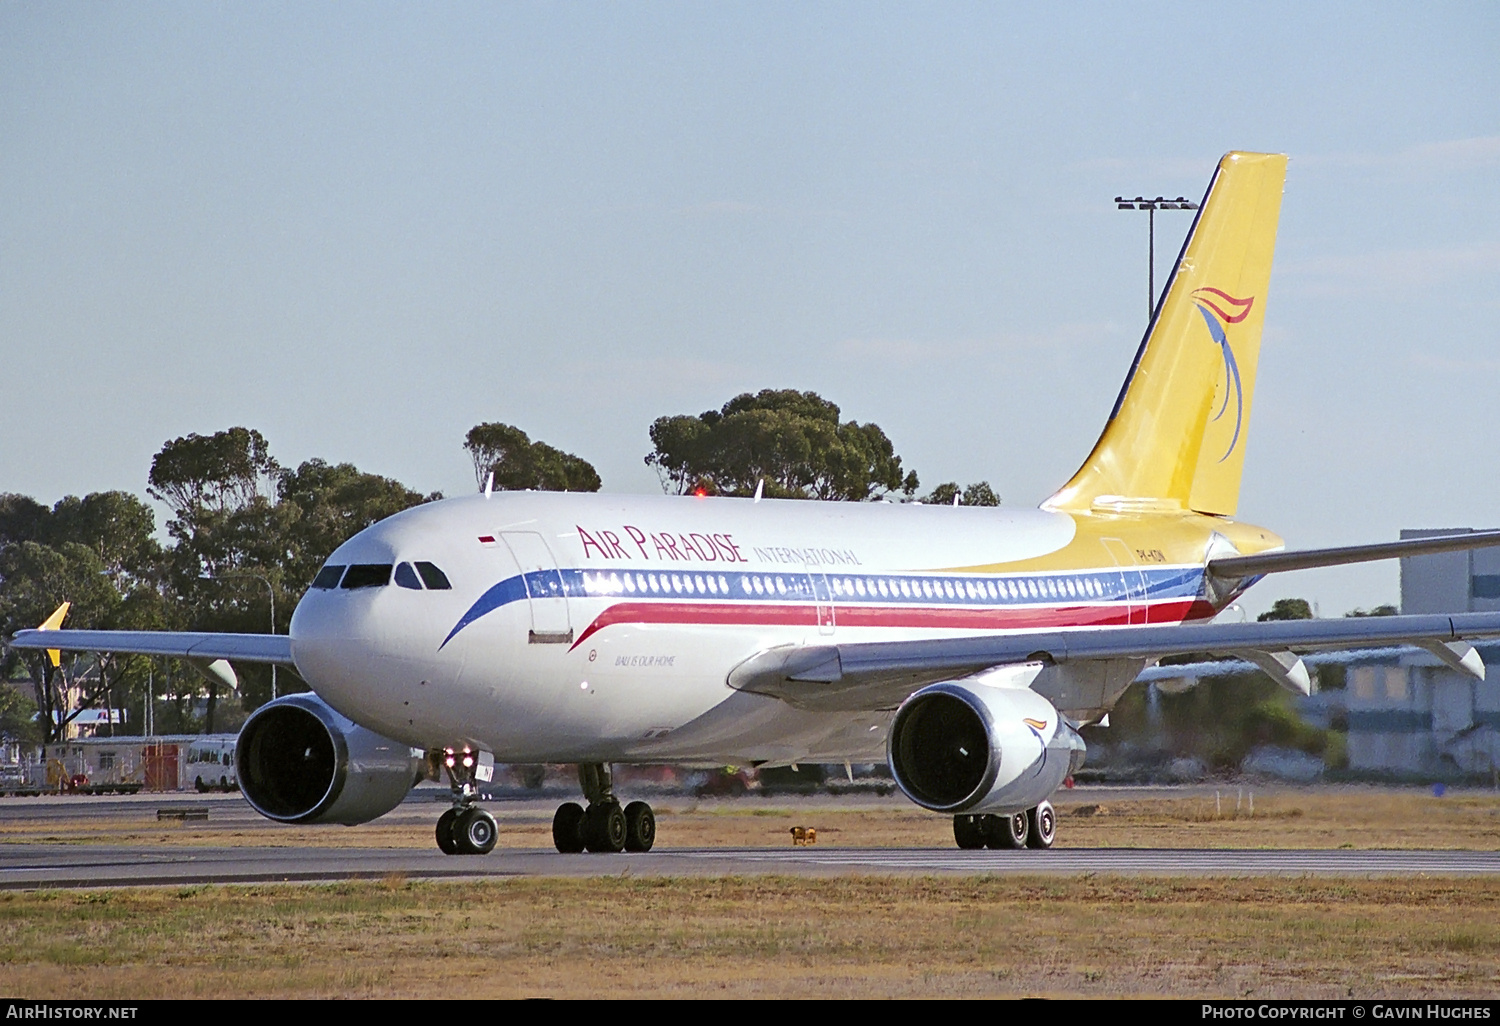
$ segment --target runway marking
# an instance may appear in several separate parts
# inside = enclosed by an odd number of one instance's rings
[[[412,878],[581,877],[629,874],[641,876],[714,876],[764,874],[828,876],[849,873],[991,876],[1048,875],[1064,876],[1115,875],[1170,877],[1323,876],[1500,876],[1500,852],[1444,850],[1273,850],[1055,849],[1048,851],[963,851],[955,849],[662,849],[646,854],[559,854],[549,849],[499,849],[487,856],[446,857],[431,849],[203,848],[170,851],[133,848],[94,848],[44,845],[0,847],[0,888],[153,886],[209,883],[304,882],[379,878],[396,872]]]

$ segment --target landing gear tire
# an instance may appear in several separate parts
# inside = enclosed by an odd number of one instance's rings
[[[970,850],[982,849],[986,842],[985,817],[974,815],[962,815],[953,817],[954,837],[959,849]]]
[[[1028,814],[1024,811],[1002,816],[986,816],[986,842],[990,848],[1013,850],[1024,848],[1027,842],[1029,830]]]
[[[200,776],[195,779],[195,790],[199,793],[206,793],[208,787],[203,780],[201,776]]]
[[[498,837],[498,830],[496,822],[491,814],[481,808],[470,808],[459,813],[454,819],[451,830],[458,853],[476,855],[488,854],[495,847]]]
[[[586,813],[583,830],[585,846],[591,853],[617,853],[625,850],[626,836],[626,825],[624,813],[619,804],[611,802],[590,805]]]
[[[653,846],[656,832],[654,813],[648,803],[637,801],[626,806],[623,812],[625,827],[624,847],[626,851],[640,853],[649,852]]]
[[[450,808],[441,815],[436,825],[436,837],[437,845],[444,854],[449,855],[457,854],[459,850],[458,843],[454,836],[454,822],[459,813],[458,809]]]
[[[1056,814],[1050,803],[1045,801],[1026,813],[1028,824],[1026,843],[1028,847],[1036,849],[1046,849],[1052,847],[1055,839],[1056,827]]]
[[[583,829],[586,815],[583,807],[570,801],[560,806],[555,813],[552,829],[554,844],[557,851],[561,853],[575,854],[583,851],[585,847]]]

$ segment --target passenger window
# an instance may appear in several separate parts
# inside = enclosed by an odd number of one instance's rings
[[[427,589],[432,590],[451,590],[451,585],[448,579],[442,571],[432,563],[423,561],[415,563],[415,567]]]
[[[391,564],[355,564],[349,566],[341,585],[342,589],[355,589],[384,586],[390,582],[393,568]]]
[[[311,587],[324,590],[337,588],[341,577],[345,569],[345,565],[337,565],[329,564],[322,567],[312,583]]]
[[[394,576],[395,582],[399,587],[420,591],[422,586],[415,571],[409,563],[403,562],[397,565]]]

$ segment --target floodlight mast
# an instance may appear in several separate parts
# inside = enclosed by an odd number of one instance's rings
[[[1198,210],[1200,205],[1181,196],[1174,199],[1167,199],[1159,195],[1153,199],[1138,196],[1133,199],[1117,196],[1114,200],[1119,210],[1146,210],[1148,214],[1148,325],[1155,308],[1156,296],[1154,285],[1154,215],[1157,210]]]

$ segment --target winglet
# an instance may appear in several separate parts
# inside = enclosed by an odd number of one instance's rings
[[[65,601],[38,626],[37,630],[58,630],[70,609],[71,603]],[[47,649],[47,654],[54,668],[60,667],[60,649]]]

